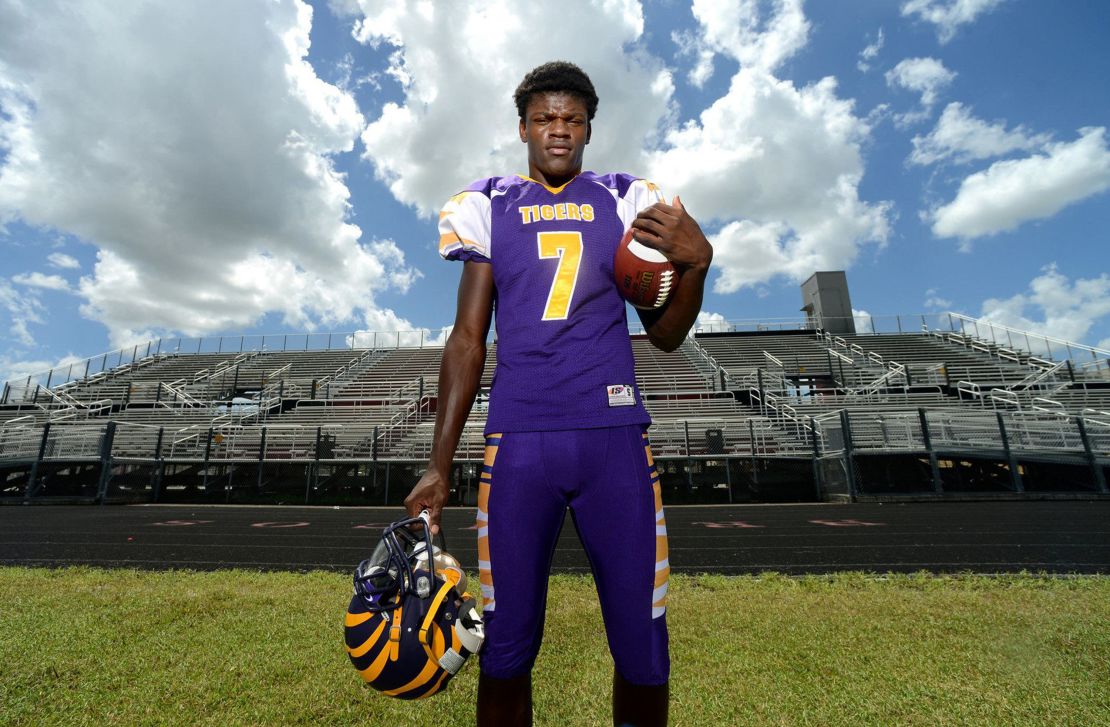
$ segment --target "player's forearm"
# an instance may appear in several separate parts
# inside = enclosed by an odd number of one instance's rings
[[[486,355],[484,342],[471,342],[452,335],[446,344],[440,371],[438,401],[432,448],[428,468],[446,476],[451,466],[458,443],[478,390]]]
[[[657,348],[668,352],[676,350],[683,342],[696,320],[702,305],[705,281],[709,267],[696,267],[684,271],[671,299],[663,311],[652,322],[645,321],[645,329],[649,339]]]

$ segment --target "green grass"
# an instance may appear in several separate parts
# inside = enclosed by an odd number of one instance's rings
[[[851,574],[829,578],[674,576],[668,613],[672,650],[672,725],[1110,725],[1110,578],[866,576]],[[407,703],[379,696],[362,684],[341,647],[342,618],[350,590],[347,578],[329,573],[289,574],[165,572],[83,569],[56,570],[0,568],[0,724],[253,724],[472,725],[478,666],[472,662],[444,693],[428,701]],[[592,582],[588,577],[560,576],[552,580],[545,645],[534,673],[538,725],[607,725],[611,669]]]

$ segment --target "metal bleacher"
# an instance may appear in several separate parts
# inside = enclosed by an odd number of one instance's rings
[[[1098,474],[1110,459],[1110,366],[1103,351],[1067,343],[1068,359],[1007,345],[1017,337],[1008,332],[1006,345],[961,326],[908,332],[834,334],[818,329],[698,332],[669,354],[658,350],[641,334],[632,335],[638,385],[653,422],[650,435],[657,458],[706,462],[744,458],[753,466],[778,459],[813,461],[812,471],[862,455],[899,453],[931,462],[938,481],[937,451],[963,456],[1055,458],[1084,464]],[[432,345],[405,346],[399,334],[390,348],[352,348],[359,336],[342,336],[342,348],[301,348],[211,351],[161,353],[162,341],[124,362],[123,353],[93,357],[66,370],[6,383],[0,407],[0,468],[36,467],[65,462],[167,462],[208,475],[212,463],[299,462],[316,467],[353,462],[425,463],[431,448],[443,348]],[[460,462],[482,461],[487,397],[496,361],[496,344],[491,342],[478,396],[455,457]],[[1093,486],[1106,489],[1101,473]]]

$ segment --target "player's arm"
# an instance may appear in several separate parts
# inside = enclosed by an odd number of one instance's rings
[[[679,198],[675,197],[672,205],[660,202],[643,209],[632,223],[633,237],[644,245],[659,250],[671,261],[679,275],[679,281],[668,302],[659,310],[638,310],[639,317],[651,342],[658,348],[670,352],[679,347],[696,320],[702,304],[705,280],[713,257],[713,249],[697,223],[686,211]]]
[[[446,343],[440,369],[438,401],[431,454],[428,467],[405,501],[407,512],[413,517],[426,508],[430,512],[433,533],[438,532],[440,513],[448,498],[450,469],[461,434],[478,390],[486,356],[486,341],[492,317],[494,289],[492,265],[467,260],[464,265],[459,288],[455,323]]]

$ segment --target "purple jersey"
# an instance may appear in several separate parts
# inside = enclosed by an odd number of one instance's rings
[[[444,258],[487,262],[493,265],[498,361],[492,385],[486,432],[535,431],[605,427],[651,423],[635,383],[634,365],[624,304],[614,281],[613,260],[617,244],[640,210],[662,199],[655,185],[624,174],[598,175],[586,171],[557,189],[520,176],[484,178],[449,200],[440,215],[440,251]]]

